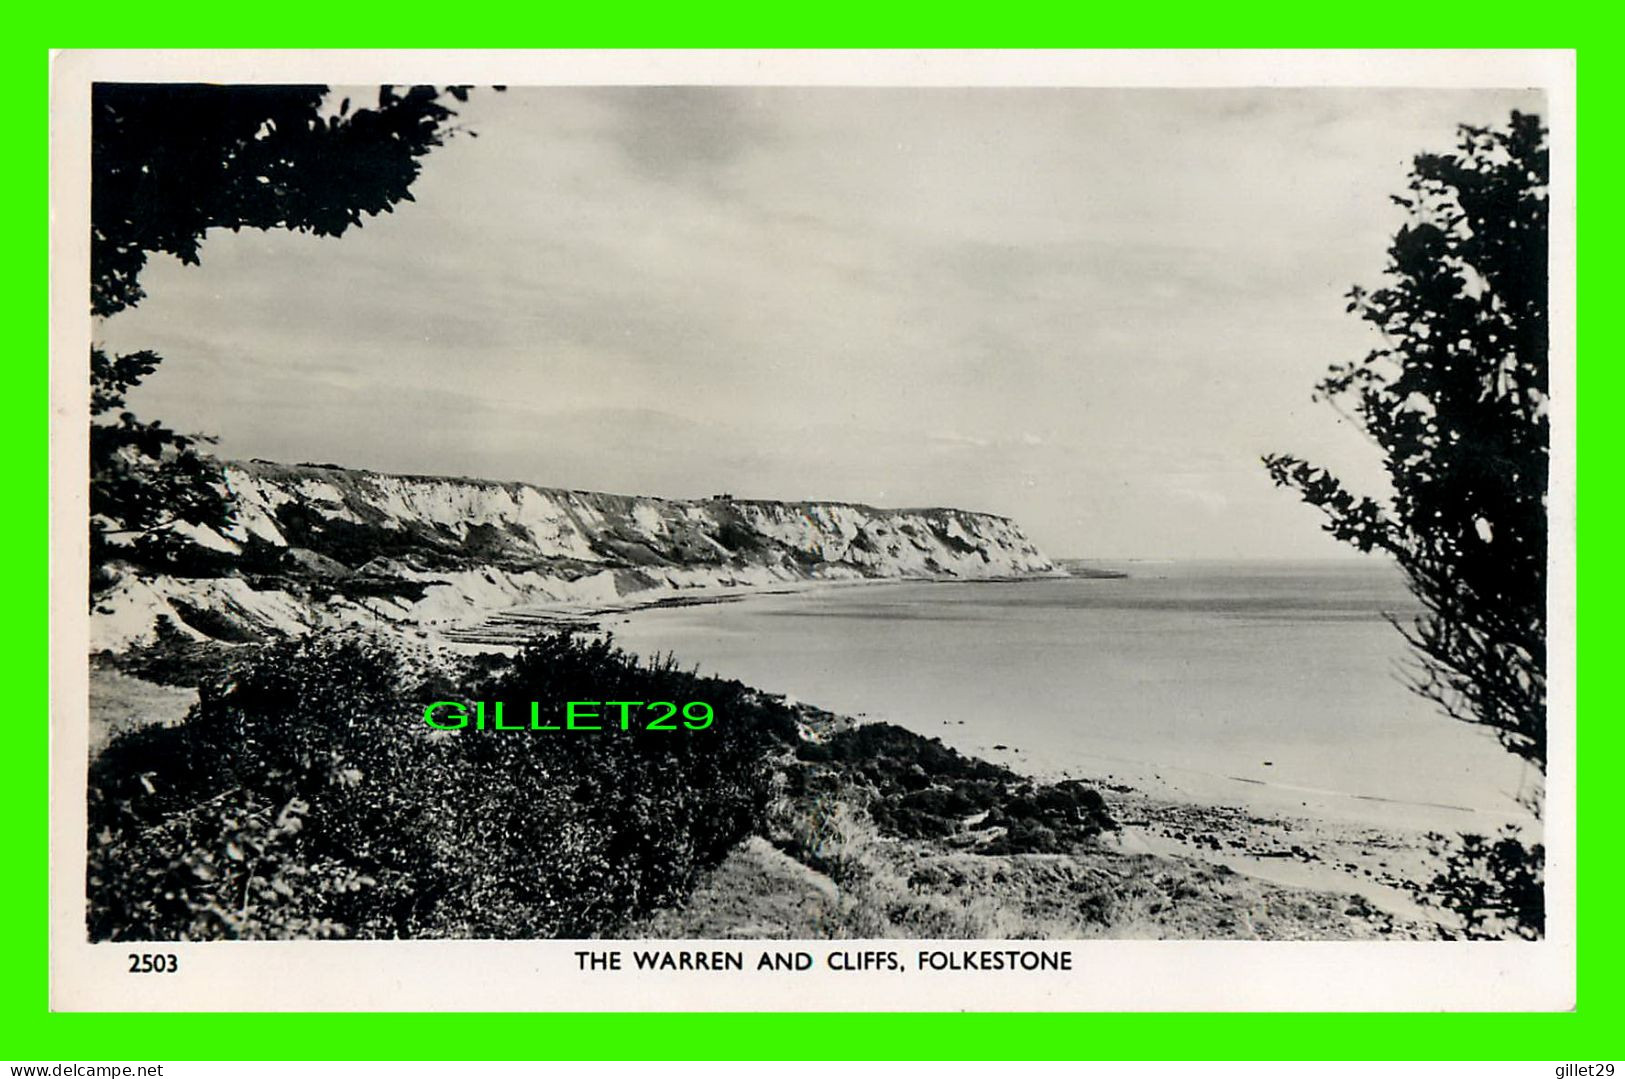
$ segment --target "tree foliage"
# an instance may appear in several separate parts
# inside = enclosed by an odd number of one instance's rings
[[[1430,834],[1431,852],[1444,858],[1445,868],[1431,881],[1433,894],[1445,908],[1455,911],[1462,919],[1461,937],[1465,939],[1497,939],[1512,936],[1533,940],[1542,937],[1545,919],[1544,884],[1544,844],[1524,845],[1511,825],[1495,838],[1474,834],[1462,834],[1460,845],[1450,850],[1440,845],[1444,837]]]
[[[151,564],[172,560],[181,541],[172,529],[176,524],[220,525],[230,517],[229,491],[218,463],[197,451],[200,438],[182,435],[156,422],[143,423],[123,407],[125,392],[153,370],[160,359],[149,350],[113,357],[97,347],[91,350],[92,391],[90,441],[91,475],[89,507],[90,517],[91,566],[99,568],[117,554]],[[117,417],[109,422],[100,418],[117,411]]]
[[[467,87],[381,87],[374,107],[352,108],[349,98],[330,108],[327,86],[98,83],[92,91],[91,314],[106,317],[137,304],[145,295],[139,280],[150,254],[161,251],[196,266],[204,238],[211,228],[281,228],[335,237],[407,199],[420,170],[419,159],[447,138],[454,113],[443,97],[467,100]],[[183,542],[172,530],[179,523],[220,528],[230,521],[230,496],[220,467],[198,449],[204,439],[179,434],[156,422],[143,423],[123,407],[127,393],[155,370],[162,358],[150,350],[116,356],[91,348],[91,564],[99,569],[114,555],[149,564],[170,562]],[[93,576],[93,591],[108,578]]]
[[[106,316],[133,305],[144,296],[138,279],[150,253],[165,252],[190,265],[199,264],[201,243],[209,228],[282,228],[334,237],[411,197],[410,187],[420,172],[419,159],[444,141],[453,112],[434,86],[380,87],[376,107],[352,109],[349,98],[324,114],[328,88],[320,85],[99,84],[92,91],[92,314]],[[446,92],[465,101],[468,87],[456,86]]]
[[[1353,494],[1330,472],[1287,454],[1264,458],[1273,478],[1327,513],[1327,531],[1364,551],[1383,550],[1395,558],[1426,611],[1403,631],[1423,661],[1415,687],[1455,717],[1492,728],[1508,750],[1545,772],[1547,482],[1549,445],[1547,291],[1548,155],[1539,118],[1515,112],[1507,131],[1462,127],[1459,153],[1417,156],[1407,196],[1394,199],[1411,213],[1389,248],[1388,286],[1375,291],[1351,290],[1349,309],[1379,328],[1384,342],[1359,361],[1334,367],[1317,389],[1333,401],[1352,400],[1356,416],[1381,449],[1394,494],[1387,504]]]
[[[1264,457],[1271,476],[1326,513],[1328,532],[1361,550],[1387,552],[1401,567],[1424,612],[1408,623],[1394,620],[1417,656],[1410,686],[1455,718],[1493,730],[1504,748],[1545,774],[1547,750],[1546,693],[1546,585],[1549,428],[1548,335],[1548,151],[1539,117],[1514,112],[1506,130],[1461,126],[1457,152],[1416,156],[1405,195],[1393,198],[1409,215],[1389,246],[1386,287],[1349,292],[1349,310],[1378,328],[1382,343],[1358,361],[1334,366],[1316,389],[1337,406],[1351,405],[1354,416],[1381,450],[1393,495],[1384,501],[1352,493],[1330,471],[1288,454]],[[1471,836],[1437,883],[1447,904],[1465,916],[1469,934],[1479,933],[1487,917],[1524,935],[1541,932],[1540,873],[1543,851],[1508,836],[1490,844]],[[1537,784],[1520,798],[1539,817],[1543,794]]]

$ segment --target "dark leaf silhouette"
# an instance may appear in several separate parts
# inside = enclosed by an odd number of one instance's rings
[[[1316,391],[1333,402],[1345,402],[1381,450],[1394,495],[1383,502],[1353,495],[1329,472],[1289,454],[1265,457],[1271,477],[1326,513],[1328,532],[1363,551],[1381,550],[1396,559],[1424,610],[1417,619],[1395,623],[1417,657],[1411,686],[1451,716],[1492,730],[1505,748],[1544,775],[1546,764],[1546,586],[1549,419],[1547,288],[1548,154],[1539,117],[1514,112],[1505,131],[1462,126],[1457,153],[1416,156],[1406,198],[1395,199],[1411,216],[1391,241],[1385,288],[1351,290],[1349,309],[1379,329],[1383,343],[1358,362],[1333,366]],[[1507,870],[1498,898],[1474,894],[1472,904],[1504,907],[1522,933],[1544,915],[1526,902],[1528,873],[1538,873],[1541,847],[1515,858],[1507,838],[1491,850],[1472,846],[1452,863],[1454,872]],[[1539,816],[1542,797],[1538,786],[1522,795],[1525,806]],[[1474,890],[1461,885],[1452,894],[1466,897]]]
[[[406,198],[420,170],[419,159],[449,135],[452,113],[435,87],[380,88],[377,107],[354,109],[346,97],[335,115],[323,115],[327,87],[99,83],[92,90],[91,311],[96,316],[111,316],[143,299],[140,276],[151,253],[168,253],[187,265],[200,265],[202,243],[210,228],[281,228],[335,237]],[[198,450],[199,441],[120,411],[130,390],[155,371],[162,358],[148,349],[121,356],[91,348],[91,511],[92,595],[111,580],[107,565],[112,559],[172,569],[184,542],[173,530],[180,523],[220,528],[230,522],[230,495],[218,466]],[[450,96],[466,102],[468,87],[456,87]]]

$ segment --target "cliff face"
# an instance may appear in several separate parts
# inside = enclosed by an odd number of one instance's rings
[[[519,608],[589,608],[816,579],[1011,577],[1059,572],[1011,520],[953,509],[890,510],[830,502],[686,501],[545,488],[519,483],[392,475],[322,466],[289,466],[257,461],[227,466],[227,479],[236,497],[236,524],[224,533],[188,531],[209,567],[193,577],[124,575],[92,619],[93,646],[118,648],[149,637],[162,616],[189,634],[250,637],[328,625],[386,622],[456,639],[498,612]]]

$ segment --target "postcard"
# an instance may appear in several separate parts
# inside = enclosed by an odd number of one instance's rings
[[[1572,52],[67,52],[54,56],[52,97],[52,1007],[61,1010],[1558,1010],[1574,1006],[1574,58]]]

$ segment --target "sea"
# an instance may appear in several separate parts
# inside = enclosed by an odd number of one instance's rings
[[[1126,574],[981,582],[869,582],[746,596],[733,602],[642,610],[613,616],[606,623],[619,645],[642,656],[671,652],[682,664],[847,715],[895,723],[969,753],[1039,776],[1082,778],[1269,813],[1448,832],[1491,830],[1508,821],[1528,822],[1516,799],[1537,777],[1480,728],[1447,718],[1405,684],[1414,661],[1390,616],[1406,622],[1420,610],[1395,566],[1373,559],[1329,561],[1196,561],[1091,563],[1092,571]]]

